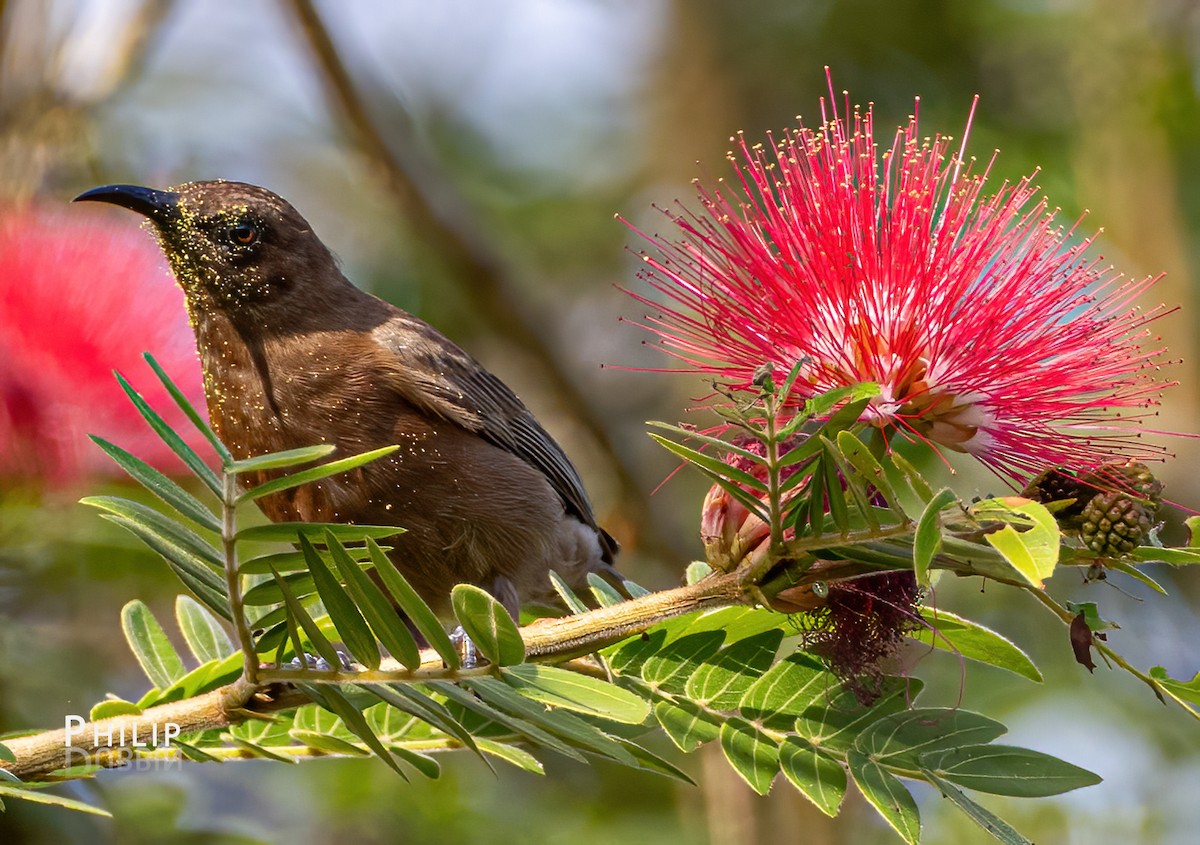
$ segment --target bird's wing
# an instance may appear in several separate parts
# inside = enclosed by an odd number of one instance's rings
[[[422,410],[455,423],[519,457],[543,473],[561,498],[568,511],[598,532],[606,561],[610,561],[617,548],[614,539],[597,525],[591,505],[577,471],[556,441],[548,434],[516,395],[506,384],[486,370],[467,353],[426,323],[410,315],[400,312],[372,331],[376,342],[395,357],[398,366],[389,370],[402,394]]]

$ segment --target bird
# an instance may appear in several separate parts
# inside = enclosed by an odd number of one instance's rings
[[[430,324],[354,286],[310,225],[290,203],[268,189],[240,181],[193,181],[165,191],[129,184],[104,185],[81,193],[74,201],[106,202],[137,212],[150,221],[185,299],[200,358],[210,423],[236,460],[319,444],[333,444],[336,456],[348,456],[395,444],[398,450],[350,472],[263,497],[258,503],[269,520],[395,525],[405,530],[391,541],[390,558],[439,617],[452,622],[450,591],[459,583],[475,584],[492,594],[515,619],[522,607],[559,605],[548,572],[555,571],[574,589],[585,588],[589,572],[621,585],[613,563],[619,544],[598,524],[580,476],[561,447],[506,384]],[[243,479],[248,486],[264,483],[285,470],[263,470]]]

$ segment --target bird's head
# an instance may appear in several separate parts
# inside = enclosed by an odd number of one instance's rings
[[[276,322],[299,310],[319,309],[343,292],[344,281],[334,259],[305,220],[288,202],[266,189],[245,183],[222,181],[189,182],[167,191],[132,185],[107,185],[80,194],[74,201],[100,201],[122,206],[145,216],[154,226],[174,274],[186,293],[191,311],[200,316],[213,307],[239,321],[248,318],[257,323]]]

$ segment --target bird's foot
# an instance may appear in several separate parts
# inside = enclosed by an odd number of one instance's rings
[[[458,626],[449,636],[459,654],[462,668],[470,669],[476,667],[478,660],[476,647],[462,626]]]
[[[305,652],[302,659],[297,657],[283,664],[278,668],[299,670],[304,669],[319,671],[354,671],[354,667],[350,657],[344,652],[340,650],[336,652],[340,666],[335,668],[323,657],[317,657]]]

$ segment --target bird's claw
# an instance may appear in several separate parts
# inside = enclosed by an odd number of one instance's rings
[[[459,654],[462,668],[470,669],[476,667],[478,660],[476,647],[464,629],[461,625],[449,634],[450,639]]]
[[[336,670],[324,657],[316,657],[307,652],[303,654],[303,660],[297,656],[284,664],[279,668],[295,670],[335,671],[340,670],[349,672],[355,670],[352,661],[345,652],[338,650],[337,654],[339,665]]]

